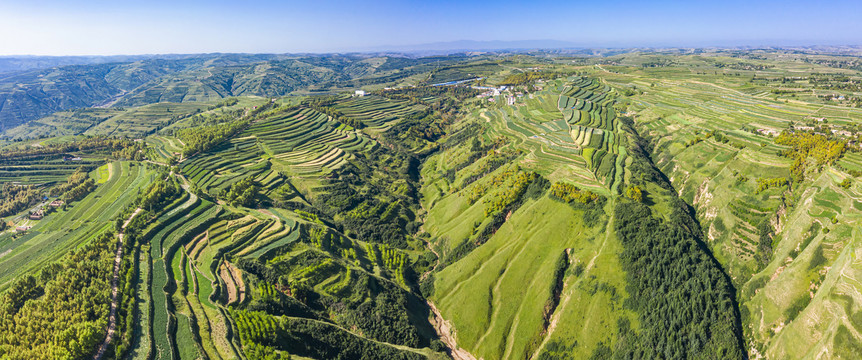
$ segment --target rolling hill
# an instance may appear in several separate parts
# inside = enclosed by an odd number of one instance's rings
[[[597,57],[555,53],[460,55],[422,58],[347,55],[313,56],[218,54],[32,70],[9,77],[8,84],[59,95],[86,88],[78,109],[68,110],[34,96],[26,101],[49,114],[5,130],[0,147],[0,332],[0,356],[12,359],[67,357],[142,359],[354,359],[648,359],[853,358],[860,354],[859,224],[860,214],[860,70],[844,56],[783,50],[712,49],[694,51],[612,51]],[[110,101],[115,106],[93,109],[88,101]]]

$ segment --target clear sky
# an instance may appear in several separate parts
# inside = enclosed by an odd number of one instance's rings
[[[371,0],[331,1],[155,0],[0,0],[0,55],[32,54],[39,55],[88,55],[223,52],[277,53],[292,52],[328,52],[366,50],[389,45],[408,45],[461,40],[530,40],[547,39],[568,41],[583,47],[785,45],[862,45],[862,0],[822,2],[790,0],[780,1],[639,1],[635,0],[551,1],[506,0],[486,1],[375,1]]]

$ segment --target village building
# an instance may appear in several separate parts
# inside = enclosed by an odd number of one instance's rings
[[[43,210],[40,209],[35,212],[30,214],[29,217],[30,220],[40,220],[44,217],[44,213]]]
[[[844,136],[849,137],[853,136],[853,133],[849,131],[845,130],[839,130],[833,129],[830,131],[834,134],[840,135]]]
[[[757,132],[769,136],[777,136],[781,133],[777,130],[773,129],[757,129]]]

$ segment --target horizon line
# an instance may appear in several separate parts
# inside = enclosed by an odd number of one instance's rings
[[[812,42],[803,44],[774,44],[765,43],[761,44],[711,45],[637,45],[601,46],[579,45],[573,42],[563,40],[541,39],[539,40],[459,40],[407,45],[386,45],[359,47],[351,49],[324,51],[287,51],[283,52],[273,51],[250,52],[216,51],[194,52],[183,53],[177,52],[154,52],[99,54],[88,53],[68,54],[44,54],[32,53],[0,54],[0,58],[29,57],[104,57],[167,56],[220,55],[337,55],[391,53],[408,55],[415,53],[447,52],[451,54],[463,52],[521,51],[530,50],[662,50],[685,49],[697,50],[702,49],[711,49],[722,50],[743,48],[747,50],[768,49],[783,49],[825,47],[838,48],[856,48],[862,50],[862,44],[833,44]],[[431,47],[456,44],[465,42],[474,43],[515,43],[548,42],[571,43],[571,46],[531,46],[523,45],[519,46],[461,47],[456,46],[436,48]]]

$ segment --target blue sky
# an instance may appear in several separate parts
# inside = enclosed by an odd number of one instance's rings
[[[388,45],[408,45],[461,40],[528,40],[547,39],[567,41],[583,47],[782,45],[862,45],[862,1],[805,2],[801,1],[725,1],[710,3],[695,1],[574,1],[568,0],[546,1],[361,1],[281,1],[267,0],[249,1],[149,1],[1,0],[0,5],[0,54],[75,55],[228,52],[327,52],[375,49]]]

